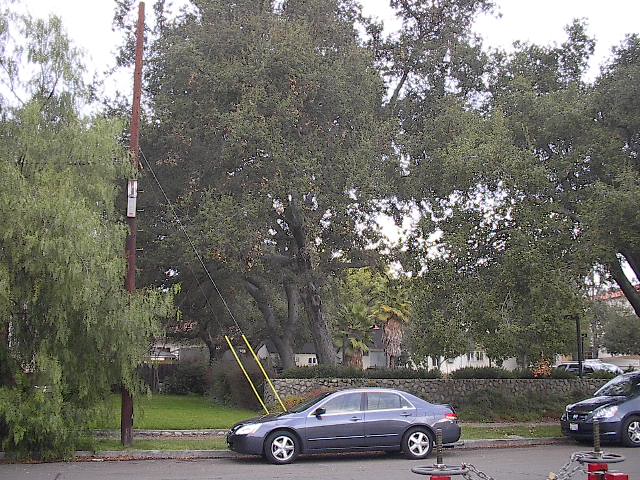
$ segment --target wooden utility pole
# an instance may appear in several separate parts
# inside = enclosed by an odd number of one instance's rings
[[[139,170],[139,134],[143,51],[144,29],[144,3],[140,2],[139,6],[136,33],[135,63],[134,76],[133,101],[130,134],[130,158],[135,171]],[[137,179],[129,179],[127,187],[127,222],[129,229],[126,246],[127,267],[126,288],[129,293],[135,292],[136,286],[136,244],[137,226],[136,221]],[[125,446],[131,446],[133,438],[133,398],[130,391],[123,385],[121,397],[121,443]]]

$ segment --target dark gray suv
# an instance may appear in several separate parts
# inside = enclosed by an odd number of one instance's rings
[[[262,455],[272,463],[279,464],[292,463],[300,453],[338,452],[347,451],[403,451],[410,459],[423,459],[431,453],[437,428],[441,430],[444,444],[458,442],[461,433],[457,417],[451,406],[432,404],[406,392],[390,389],[368,388],[344,390],[332,393],[326,393],[284,414],[272,415],[244,421],[232,427],[226,437],[230,449],[240,453]]]
[[[593,436],[593,423],[596,418],[600,423],[601,439],[622,443],[627,446],[634,447],[640,447],[640,372],[633,372],[617,376],[595,392],[593,397],[574,404],[568,405],[561,419],[562,432],[567,436],[579,440],[591,440]]]

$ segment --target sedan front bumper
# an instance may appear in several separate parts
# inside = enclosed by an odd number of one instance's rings
[[[227,444],[230,450],[239,453],[257,455],[263,455],[263,447],[264,437],[261,435],[237,435],[233,432],[229,432],[226,437]]]

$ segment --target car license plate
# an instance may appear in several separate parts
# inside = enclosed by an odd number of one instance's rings
[[[578,424],[574,423],[570,423],[569,426],[570,430],[573,431],[578,431]]]

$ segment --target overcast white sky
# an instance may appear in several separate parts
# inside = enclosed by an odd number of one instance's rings
[[[478,20],[475,29],[483,37],[486,46],[508,48],[516,39],[540,44],[561,43],[564,39],[563,27],[576,18],[587,18],[590,33],[596,37],[598,43],[589,77],[594,78],[602,62],[608,55],[612,46],[619,44],[626,34],[640,32],[640,0],[496,0],[501,17],[484,16]],[[48,16],[51,12],[59,15],[74,42],[85,49],[87,56],[86,62],[92,72],[102,73],[114,64],[115,51],[119,36],[110,30],[115,5],[113,0],[19,0],[33,16]],[[366,14],[380,18],[393,27],[388,0],[361,0]],[[109,91],[119,90],[126,93],[131,89],[129,76],[120,75],[107,83]],[[153,0],[146,1],[149,18]],[[181,4],[184,0],[174,0],[174,3]]]

